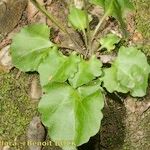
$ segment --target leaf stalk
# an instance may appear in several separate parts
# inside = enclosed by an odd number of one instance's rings
[[[41,12],[51,21],[62,31],[68,35],[68,36],[74,44],[76,47],[76,51],[80,53],[80,54],[84,54],[83,50],[82,49],[79,45],[72,37],[65,27],[52,15],[43,7],[36,1],[38,0],[31,0],[31,1],[36,8]]]

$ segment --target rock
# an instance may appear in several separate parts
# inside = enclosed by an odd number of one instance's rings
[[[54,0],[52,1],[48,3],[47,2],[46,8],[49,13],[50,11],[50,15],[51,13],[60,23],[66,27],[67,27],[68,23],[68,9],[65,9],[67,5],[68,4],[64,1],[56,0]],[[57,29],[57,28],[48,18],[47,21],[48,26],[52,27]]]
[[[58,44],[62,47],[66,48],[70,49],[68,48],[76,49],[76,45],[75,45],[67,34],[62,32],[59,32],[57,36],[54,38],[54,42]],[[80,37],[80,35],[76,32],[70,28],[69,27],[68,32],[69,32],[71,37],[73,37],[78,44],[79,46],[83,48],[84,46],[84,44]]]
[[[149,120],[150,120],[149,97],[149,96],[141,100],[136,98],[128,97],[126,98],[124,102],[126,109],[126,116],[124,121],[126,130],[124,139],[124,143],[123,145],[124,149],[143,150],[147,150],[150,148],[149,141],[149,137],[148,133],[150,133],[150,127],[149,129],[150,124]]]
[[[10,45],[7,46],[3,48],[2,49],[0,52],[0,71],[4,71],[9,72],[10,70],[10,68],[11,70],[13,66],[11,57],[10,56],[9,51]]]
[[[102,55],[99,53],[96,54],[98,58],[101,58],[99,59],[103,62],[101,63],[112,63],[115,59],[116,57],[113,55]]]
[[[47,5],[50,5],[51,4],[53,0],[48,0],[46,1]]]
[[[74,4],[76,7],[77,8],[82,9],[84,5],[84,4],[83,0],[74,0]]]
[[[7,8],[5,1],[2,0],[0,3],[0,20],[2,18],[4,13],[6,12]]]
[[[3,150],[3,148],[0,144],[0,150]]]
[[[4,146],[2,150],[10,150],[10,146]]]
[[[1,0],[0,5],[0,34],[4,35],[7,34],[14,29],[14,28],[18,23],[27,4],[28,0]]]
[[[3,150],[3,144],[4,146],[3,141],[3,140],[1,136],[0,137],[0,150]],[[1,96],[0,94],[0,101],[2,97]]]
[[[36,22],[46,24],[46,17],[40,12],[38,10],[33,4],[29,1],[27,9],[27,15],[28,21],[32,23]],[[43,0],[37,0],[40,4],[41,5],[43,6],[44,4]]]
[[[39,143],[41,143],[45,140],[46,134],[45,129],[41,122],[39,117],[34,117],[30,123],[29,128],[28,126],[27,137],[27,144],[29,148],[29,150],[40,150],[42,149],[42,145]]]
[[[31,91],[30,95],[31,99],[36,101],[40,99],[42,95],[42,91],[41,87],[38,82],[38,79],[34,77],[31,83]]]

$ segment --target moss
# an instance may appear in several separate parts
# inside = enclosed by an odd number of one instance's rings
[[[137,28],[141,31],[145,38],[149,38],[150,36],[150,24],[149,22],[150,18],[149,13],[150,15],[150,6],[149,8],[150,4],[150,1],[148,0],[135,0],[134,4],[135,2],[136,12],[136,20]]]
[[[150,14],[149,16],[150,12],[150,0],[132,0],[134,3],[136,10],[135,21],[137,30],[142,33],[144,40],[143,39],[143,44],[141,45],[139,45],[148,56],[150,56],[150,46],[149,42],[150,36]]]
[[[20,77],[16,80],[16,70],[14,70],[14,71],[8,74],[4,73],[0,74],[0,111],[2,118],[1,116],[0,133],[0,139],[4,141],[11,142],[12,142],[17,139],[17,143],[20,143],[25,141],[26,129],[33,116],[37,115],[36,107],[37,109],[37,104],[31,102],[30,98],[28,96],[30,78],[28,74],[24,74],[22,73]],[[15,149],[19,149],[21,145],[19,145],[15,147]],[[26,148],[22,148],[20,149],[24,149]]]

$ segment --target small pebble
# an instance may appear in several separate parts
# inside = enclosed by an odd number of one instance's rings
[[[10,150],[10,146],[4,146],[2,150]]]
[[[37,101],[41,98],[42,94],[42,90],[41,87],[38,82],[38,79],[34,77],[31,83],[31,87],[30,96],[32,100]]]
[[[10,68],[11,70],[13,66],[12,62],[12,59],[10,55],[9,48],[10,50],[10,45],[9,45],[5,47],[0,50],[0,68],[3,68],[3,71],[9,72],[10,70]]]
[[[38,22],[39,23],[43,23],[44,24],[45,23],[46,25],[46,17],[40,12],[38,10],[31,2],[28,3],[27,12],[27,17],[29,22],[32,23]],[[43,6],[44,4],[43,0],[37,0],[39,4]]]
[[[42,142],[45,140],[46,134],[45,129],[41,122],[39,117],[34,117],[30,123],[29,128],[28,126],[27,137],[27,142],[30,142],[30,143],[28,143],[29,149],[30,150],[41,150],[42,148],[42,146],[37,143]],[[33,141],[34,143],[33,145],[32,143]]]

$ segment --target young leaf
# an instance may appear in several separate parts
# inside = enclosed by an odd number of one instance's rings
[[[82,87],[82,89],[78,90],[79,89],[74,89],[69,85],[66,83],[54,83],[47,85],[47,91],[45,95],[43,97],[39,104],[39,110],[42,115],[42,121],[45,126],[48,127],[49,133],[50,138],[55,141],[71,141],[77,146],[81,145],[89,140],[89,138],[97,133],[100,127],[100,124],[103,116],[101,111],[104,106],[104,102],[102,94],[100,91],[100,87],[99,82],[95,82],[90,84]],[[70,145],[66,145],[64,146],[68,146]]]
[[[137,97],[142,97],[146,94],[146,90],[148,85],[148,76],[150,72],[150,67],[148,63],[147,62],[146,56],[140,51],[135,48],[131,47],[129,48],[121,47],[119,51],[119,52],[118,56],[116,60],[113,64],[111,68],[105,70],[105,74],[103,78],[104,86],[109,92],[113,92],[116,91],[125,93],[130,92],[132,96]]]
[[[11,45],[11,52],[13,64],[22,71],[36,71],[39,65],[42,61],[48,54],[49,51],[53,45],[49,40],[49,36],[50,32],[49,28],[45,25],[39,24],[35,24],[37,25],[30,25],[22,29],[21,32],[16,35],[13,39],[13,41]]]
[[[70,9],[70,13],[68,17],[68,18],[70,22],[74,27],[76,29],[82,30],[82,31],[87,28],[86,18],[87,20],[86,16],[86,12],[83,10],[77,9],[79,8],[71,7]]]
[[[56,47],[54,47],[49,53],[48,57],[41,63],[38,69],[39,75],[40,73],[40,79],[42,87],[50,82],[55,82],[53,81],[60,82],[64,82],[69,78],[73,76],[77,71],[78,64],[80,61],[80,57],[73,53],[68,57],[64,56],[61,52],[58,52],[58,48]]]
[[[115,49],[115,44],[119,43],[120,39],[117,35],[113,34],[108,34],[108,35],[100,39],[101,49],[105,48],[109,51],[111,51],[111,50]]]
[[[93,55],[90,59],[90,60],[87,61],[82,59],[78,66],[78,71],[75,75],[74,77],[70,78],[69,79],[69,83],[75,88],[76,88],[85,84],[86,84],[91,81],[97,77],[99,77],[102,73],[101,69],[102,65],[102,63],[94,56]]]

